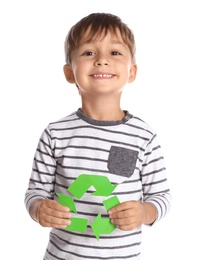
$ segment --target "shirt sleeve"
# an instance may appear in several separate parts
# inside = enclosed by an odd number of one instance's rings
[[[163,158],[161,147],[158,142],[157,136],[155,134],[148,143],[146,147],[142,164],[141,174],[143,193],[143,201],[151,203],[156,207],[158,215],[156,220],[154,223],[161,219],[167,214],[171,207],[171,200],[172,202],[170,191],[167,180],[166,175],[166,169],[164,161],[164,156]]]
[[[52,143],[49,127],[47,127],[43,132],[39,141],[38,144],[35,154],[33,162],[32,170],[30,180],[29,178],[29,183],[28,188],[25,194],[25,205],[28,211],[31,204],[35,199],[53,199],[54,191],[55,174],[56,166],[56,162],[54,158],[53,141]]]

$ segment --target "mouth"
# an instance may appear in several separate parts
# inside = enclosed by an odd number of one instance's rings
[[[103,79],[107,78],[108,79],[114,77],[114,74],[102,73],[97,73],[99,74],[95,74],[89,75],[94,78],[98,78],[102,79],[105,78]]]

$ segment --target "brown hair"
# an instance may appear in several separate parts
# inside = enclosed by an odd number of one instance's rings
[[[88,41],[96,39],[101,35],[106,35],[108,31],[113,32],[111,33],[117,34],[118,29],[124,42],[129,48],[131,53],[133,62],[135,63],[135,53],[136,49],[134,36],[132,30],[128,28],[128,26],[124,23],[122,21],[118,16],[107,13],[93,13],[83,18],[73,26],[71,28],[66,37],[65,42],[65,58],[66,64],[71,65],[71,57],[72,53],[79,45],[85,32],[89,29]]]

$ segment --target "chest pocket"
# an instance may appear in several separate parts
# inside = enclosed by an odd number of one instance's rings
[[[133,173],[134,172],[138,156],[138,151],[133,150],[121,147],[113,146],[111,146],[108,159],[108,168],[110,173],[113,174],[122,176],[127,177],[129,178]]]

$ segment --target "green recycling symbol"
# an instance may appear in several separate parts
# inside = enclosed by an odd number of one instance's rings
[[[70,186],[67,190],[78,199],[80,199],[92,185],[96,191],[91,196],[109,196],[114,190],[118,184],[112,185],[109,180],[106,176],[81,174]],[[91,227],[94,233],[95,237],[99,240],[100,234],[109,234],[115,230],[116,226],[110,222],[110,218],[102,218],[100,212],[91,224]],[[74,231],[81,232],[86,232],[88,221],[88,219],[83,218],[79,218],[71,217],[71,224],[64,229]],[[73,198],[64,194],[56,193],[59,198],[58,202],[62,205],[66,206],[73,212],[77,214],[77,212]],[[120,204],[119,200],[116,195],[103,201],[103,204],[107,211],[111,208],[119,204]]]

